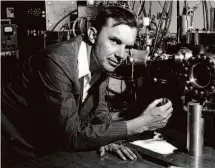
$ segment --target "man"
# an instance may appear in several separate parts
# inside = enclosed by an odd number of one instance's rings
[[[112,122],[111,117],[106,104],[104,95],[106,84],[104,72],[113,72],[121,63],[126,57],[126,51],[134,45],[137,32],[137,26],[134,15],[124,9],[117,7],[108,7],[101,11],[97,17],[94,26],[89,28],[87,32],[87,38],[80,36],[68,41],[58,44],[53,45],[40,51],[25,62],[21,71],[2,83],[2,129],[3,141],[8,149],[9,156],[13,155],[14,163],[60,151],[70,151],[91,150],[111,143],[137,133],[141,133],[147,130],[153,130],[165,126],[173,111],[171,101],[162,106],[156,107],[163,99],[154,100],[139,117],[128,121],[118,122]],[[108,151],[113,150],[113,148],[104,148]]]

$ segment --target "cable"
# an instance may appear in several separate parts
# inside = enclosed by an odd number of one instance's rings
[[[152,50],[152,56],[153,56],[157,46],[158,37],[160,33],[162,25],[163,25],[163,21],[162,20],[166,10],[165,9],[167,8],[169,1],[167,1],[165,0],[162,11],[158,26],[158,29],[156,30],[156,34],[153,47]]]
[[[163,8],[161,3],[160,0],[158,0],[158,3],[160,4],[161,10]]]
[[[180,24],[181,24],[179,18],[180,20],[180,5],[179,0],[177,0],[177,24],[178,22],[177,27],[177,40],[179,43],[179,38]]]
[[[134,10],[135,2],[135,0],[133,0],[132,12]]]
[[[135,78],[134,74],[135,76],[134,72],[135,74],[134,67],[134,61],[132,61],[131,64],[131,92],[133,93],[130,93],[134,95],[134,101],[138,100],[137,99],[136,86],[135,82]],[[130,56],[132,59],[133,60],[134,59],[133,56],[132,50],[133,49],[129,50],[130,54]]]
[[[141,13],[142,12],[145,5],[145,0],[144,1],[140,1],[141,4],[138,10],[137,17],[138,19],[138,17]]]
[[[212,3],[211,5],[211,0],[208,0],[210,7],[213,8]]]
[[[197,9],[201,1],[202,0],[198,0],[196,4],[193,8],[194,11]]]
[[[85,33],[83,31],[83,20],[87,18],[83,17],[80,18],[77,18],[75,21],[69,22],[65,24],[60,28],[63,29],[62,33],[62,37],[64,32],[65,32],[66,28],[69,28],[67,30],[69,31],[69,35],[71,30],[69,25],[72,24],[72,31],[74,38],[76,36],[75,29],[76,26],[78,21],[80,20],[79,26],[80,32],[81,34]]]
[[[172,18],[172,13],[173,5],[173,1],[171,1],[170,4],[168,14],[167,20],[166,23],[167,21],[165,29],[168,30],[169,30],[170,25]]]
[[[145,2],[142,9],[143,13],[143,14],[146,18],[147,16],[147,15],[145,7]]]
[[[203,21],[203,26],[204,30],[206,27],[206,23],[205,19],[206,21],[205,12],[204,1],[202,1],[202,7]]]
[[[151,11],[152,5],[152,1],[149,1],[149,10],[148,17],[151,17]]]
[[[186,8],[188,8],[188,4],[187,0],[184,0],[184,8],[188,9]]]
[[[127,1],[128,7],[129,7],[129,11],[132,12],[132,7],[131,7],[131,4],[130,5],[131,1]],[[130,3],[129,3],[130,2]]]
[[[162,33],[161,32],[161,36],[159,40],[160,44],[163,38],[167,33],[168,32],[171,21],[172,15],[173,1],[170,2],[168,13],[167,16],[165,23],[165,26]]]
[[[67,17],[76,12],[77,12],[77,9],[76,9],[72,11],[59,20],[54,26],[51,31],[55,31],[54,30],[58,25],[59,24]]]
[[[72,31],[75,38],[76,36],[75,29],[76,23],[82,18],[75,18],[77,19],[73,22]]]
[[[166,9],[167,7],[168,9],[168,5],[169,5],[169,8],[168,13],[167,11],[166,13],[167,9],[165,10],[165,15],[167,12],[166,18],[165,21],[165,25],[163,30],[161,34],[161,36],[159,40],[159,42],[161,42],[163,38],[166,34],[169,29],[170,24],[172,15],[172,10],[173,4],[172,6],[173,2],[172,0],[170,3],[171,4],[168,4],[167,5]]]
[[[209,30],[209,20],[208,17],[209,19],[208,14],[208,8],[207,3],[208,2],[204,1],[205,10],[206,14],[206,29]]]
[[[83,25],[83,20],[87,18],[82,17],[80,21],[79,27],[80,29],[81,34],[85,33],[84,32],[84,31],[83,28],[84,30]]]

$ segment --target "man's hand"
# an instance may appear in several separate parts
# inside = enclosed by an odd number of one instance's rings
[[[140,117],[143,117],[145,119],[147,130],[155,130],[161,128],[163,128],[167,123],[172,114],[173,109],[172,104],[170,100],[166,100],[168,101],[163,105],[159,105],[162,103],[163,99],[162,97],[161,99],[157,99],[151,103],[141,115]]]
[[[109,144],[105,146],[100,147],[100,156],[104,156],[106,151],[109,152],[116,153],[121,159],[126,160],[126,157],[132,160],[136,160],[137,158],[137,157],[129,148],[124,146],[125,145],[119,145],[114,143],[110,143],[112,144]]]
[[[172,114],[172,112],[173,110],[171,101],[169,100],[163,105],[159,105],[163,102],[163,98],[159,99],[157,99],[152,102],[143,112],[140,116],[134,119],[127,121],[126,121],[128,133],[128,135],[136,134],[137,133],[141,133],[145,131],[150,131],[155,130],[161,128],[163,128],[167,123]]]

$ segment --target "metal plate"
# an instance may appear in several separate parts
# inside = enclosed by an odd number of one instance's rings
[[[57,22],[61,19],[66,15],[72,11],[76,9],[77,9],[77,1],[45,1],[46,9],[46,27],[47,31],[51,31]],[[64,20],[60,22],[56,28],[55,27],[54,31],[59,31],[63,25],[71,21],[69,16],[64,19]]]

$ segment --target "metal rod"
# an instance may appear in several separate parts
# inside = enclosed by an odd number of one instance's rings
[[[187,144],[188,154],[192,156],[199,157],[201,157],[203,152],[204,142],[204,119],[202,115],[202,106],[198,103],[194,102],[190,102],[188,103],[187,128]]]

